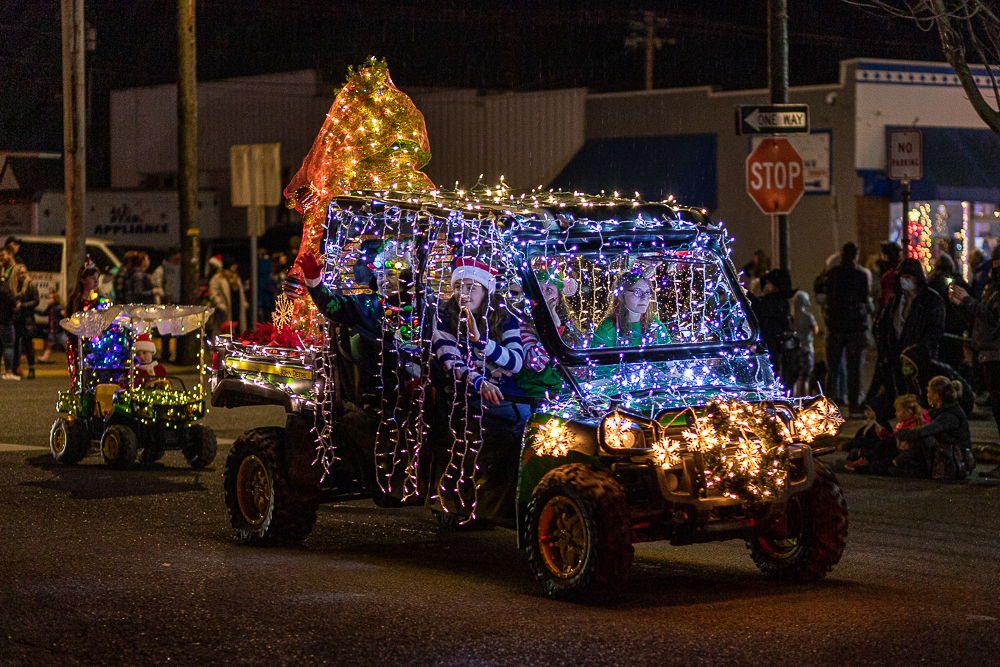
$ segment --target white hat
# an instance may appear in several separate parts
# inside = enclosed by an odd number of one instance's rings
[[[497,272],[496,268],[490,266],[472,257],[461,257],[457,259],[455,268],[452,273],[451,280],[452,287],[460,280],[467,278],[471,279],[487,288],[488,292],[492,294],[496,288],[496,278]]]

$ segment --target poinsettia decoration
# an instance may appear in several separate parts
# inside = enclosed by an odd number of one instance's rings
[[[311,336],[303,338],[294,330],[285,324],[280,329],[269,323],[256,322],[254,330],[246,330],[240,336],[240,342],[245,345],[302,349],[321,342]]]

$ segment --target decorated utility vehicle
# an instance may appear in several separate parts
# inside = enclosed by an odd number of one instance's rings
[[[180,449],[189,465],[195,468],[205,467],[214,460],[217,450],[216,437],[210,428],[198,422],[205,415],[204,358],[200,359],[198,383],[188,390],[181,378],[146,372],[137,361],[136,346],[149,345],[148,335],[154,328],[163,334],[180,335],[196,332],[200,343],[211,308],[161,305],[124,305],[80,312],[62,321],[62,326],[76,338],[78,366],[71,390],[59,393],[56,409],[65,416],[57,417],[50,430],[50,449],[55,461],[64,464],[78,463],[89,453],[93,441],[99,441],[104,461],[113,468],[126,468],[135,461],[150,463],[159,460],[167,449]]]
[[[328,199],[319,211],[323,232],[319,253],[299,255],[303,281],[281,307],[275,324],[241,338],[218,338],[213,357],[213,406],[284,405],[287,426],[251,429],[236,441],[225,465],[225,498],[232,525],[251,544],[299,542],[310,533],[322,500],[370,497],[380,506],[424,505],[450,526],[484,520],[513,529],[546,593],[557,598],[599,597],[616,592],[626,582],[636,542],[664,540],[676,545],[732,539],[744,540],[756,565],[769,576],[796,581],[822,579],[840,560],[847,534],[847,508],[834,474],[816,458],[842,421],[836,407],[824,398],[790,399],[773,375],[749,302],[729,258],[727,232],[700,210],[624,198],[563,193],[514,193],[501,186],[464,192],[364,192]],[[309,192],[299,192],[299,202],[309,209]],[[490,292],[475,307],[474,290]]]

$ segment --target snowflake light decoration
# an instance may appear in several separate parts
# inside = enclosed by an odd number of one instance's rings
[[[286,327],[290,326],[294,313],[294,302],[284,294],[280,294],[277,298],[275,304],[275,309],[272,315],[272,322],[275,328],[279,331]]]

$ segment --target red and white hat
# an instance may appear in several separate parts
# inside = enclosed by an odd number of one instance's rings
[[[213,266],[219,269],[223,268],[223,260],[221,254],[213,256],[208,260],[209,265]]]
[[[155,353],[156,351],[156,346],[148,334],[140,334],[133,345],[136,352],[147,351]]]
[[[487,288],[488,292],[492,294],[496,288],[496,283],[497,269],[484,263],[473,257],[461,257],[456,260],[456,265],[452,273],[451,280],[452,287],[460,280],[468,278],[473,280]]]

